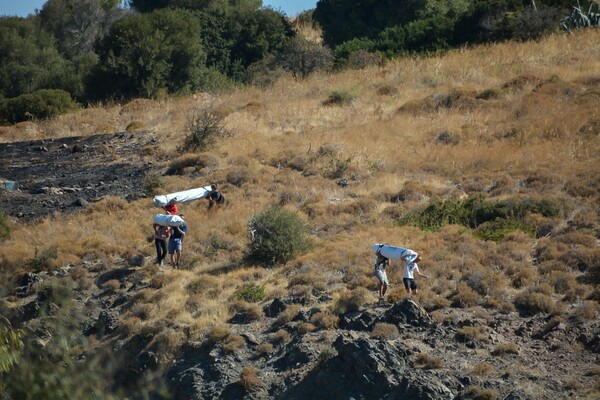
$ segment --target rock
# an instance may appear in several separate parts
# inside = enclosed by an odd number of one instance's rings
[[[75,144],[72,148],[72,153],[74,153],[83,152],[84,150],[82,146]]]
[[[263,311],[266,317],[272,318],[276,317],[283,311],[287,308],[287,305],[281,300],[282,299],[276,298],[269,304],[264,306]]]
[[[395,304],[392,308],[388,309],[378,321],[379,322],[391,323],[395,325],[404,324],[420,327],[430,327],[435,324],[433,320],[429,315],[424,308],[420,306],[410,299],[407,298],[400,303]]]
[[[368,331],[372,330],[374,324],[378,317],[378,316],[373,313],[366,311],[353,311],[340,316],[338,327],[342,329],[360,331]]]
[[[117,329],[119,325],[119,321],[118,317],[115,313],[105,310],[101,310],[100,314],[96,323],[97,332],[101,335],[109,334],[113,332]]]
[[[89,202],[83,198],[79,197],[81,198],[77,198],[72,204],[73,206],[78,207],[87,207],[89,204]]]
[[[128,265],[132,267],[144,267],[145,263],[146,263],[146,259],[144,255],[135,255],[137,256],[133,256],[128,259]]]

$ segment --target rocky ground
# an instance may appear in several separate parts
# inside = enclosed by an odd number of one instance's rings
[[[515,312],[502,313],[481,308],[440,310],[431,315],[411,299],[384,305],[368,304],[357,310],[342,314],[336,329],[305,329],[312,315],[326,310],[329,301],[327,293],[314,293],[310,299],[300,299],[305,306],[288,322],[280,323],[279,316],[300,300],[296,298],[273,299],[262,304],[264,315],[257,320],[240,313],[231,319],[232,334],[241,338],[235,348],[226,342],[189,342],[175,353],[166,354],[150,334],[127,337],[119,332],[120,314],[133,304],[136,293],[152,286],[149,277],[135,260],[115,259],[107,261],[83,261],[84,265],[67,267],[51,272],[29,273],[21,277],[7,295],[17,305],[7,316],[15,326],[27,328],[43,342],[45,334],[38,320],[57,309],[47,295],[34,290],[42,281],[69,276],[74,268],[85,268],[93,279],[93,285],[74,287],[76,305],[85,309],[86,320],[80,324],[83,335],[96,338],[99,348],[112,353],[106,357],[120,360],[115,372],[116,386],[134,391],[145,373],[155,371],[163,378],[174,399],[494,399],[592,399],[600,370],[600,321],[564,317],[560,320],[548,315],[523,316]],[[0,177],[20,183],[17,191],[0,190],[0,200],[9,216],[29,221],[60,211],[74,210],[108,195],[132,199],[144,195],[143,177],[154,165],[144,160],[143,149],[157,141],[152,135],[140,133],[119,134],[6,144],[0,144]],[[378,324],[390,324],[398,328],[378,337],[372,332]],[[102,285],[111,280],[120,281],[120,287],[108,290]]]
[[[0,201],[6,214],[27,221],[35,220],[58,211],[67,212],[83,207],[86,203],[97,201],[106,196],[118,196],[131,200],[145,196],[144,187],[144,176],[153,166],[152,161],[144,161],[144,148],[153,146],[157,140],[152,134],[123,132],[114,134],[105,134],[82,137],[72,137],[22,142],[0,143],[0,181],[12,181],[17,183],[17,189],[11,191],[0,189]]]

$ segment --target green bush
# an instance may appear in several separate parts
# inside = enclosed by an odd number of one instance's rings
[[[53,260],[56,260],[58,256],[57,249],[56,247],[53,247],[43,250],[40,252],[36,246],[34,257],[27,261],[27,266],[32,269],[36,272],[46,271],[52,269],[53,265]]]
[[[308,228],[305,222],[300,219],[297,215],[278,206],[271,206],[252,218],[248,224],[251,240],[249,254],[251,258],[270,266],[287,262],[297,254],[307,249],[310,244],[307,234]]]
[[[15,98],[7,99],[3,100],[0,104],[0,121],[8,123],[15,123],[35,119],[44,119],[53,118],[70,111],[76,110],[77,106],[72,100],[70,94],[62,90],[43,89],[45,90],[39,90],[30,94],[24,94]]]
[[[254,282],[250,282],[237,290],[235,295],[237,299],[243,300],[250,303],[260,302],[264,299],[266,295],[265,293],[265,289],[264,285],[258,285]]]
[[[2,241],[6,240],[10,238],[10,226],[6,216],[5,215],[1,210],[0,213],[0,241]]]
[[[399,225],[413,225],[425,230],[436,230],[446,225],[456,224],[475,229],[475,235],[484,240],[502,240],[507,234],[516,230],[521,230],[533,236],[535,232],[535,227],[528,217],[531,214],[538,214],[547,217],[554,217],[560,214],[560,207],[555,203],[546,199],[538,201],[530,199],[491,201],[486,201],[481,195],[464,200],[433,200],[426,207],[411,211],[407,213],[398,219]]]

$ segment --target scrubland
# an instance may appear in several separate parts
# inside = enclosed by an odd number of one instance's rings
[[[169,193],[216,182],[226,197],[227,206],[209,211],[204,201],[180,205],[188,224],[181,270],[160,269],[153,263],[154,247],[148,239],[155,209],[150,198],[129,202],[120,198],[107,198],[75,214],[57,214],[31,224],[11,223],[11,238],[0,246],[3,275],[15,275],[33,267],[53,270],[69,265],[79,273],[70,276],[78,286],[93,285],[89,277],[95,270],[108,270],[134,256],[143,255],[148,261],[134,273],[150,286],[134,293],[133,305],[121,316],[119,335],[152,332],[163,345],[165,356],[188,340],[209,340],[215,326],[223,326],[242,307],[251,318],[261,319],[257,303],[240,300],[239,291],[252,283],[265,290],[259,301],[287,297],[300,297],[308,306],[324,302],[332,314],[357,306],[377,301],[371,246],[378,241],[410,248],[424,255],[420,269],[432,279],[418,279],[420,293],[414,299],[441,320],[445,309],[483,307],[494,313],[549,314],[559,317],[598,318],[600,267],[600,31],[593,30],[567,35],[555,35],[536,42],[491,44],[428,57],[401,58],[381,66],[311,76],[304,80],[283,78],[267,88],[245,87],[225,93],[99,105],[49,121],[26,123],[0,129],[0,142],[133,130],[153,131],[161,140],[155,147],[145,149],[145,156],[157,165],[150,194]],[[267,268],[246,259],[249,240],[247,225],[252,216],[274,203],[294,212],[308,224],[312,246],[283,265]],[[433,230],[401,222],[406,215],[432,205],[462,204],[477,195],[489,204],[526,202],[551,206],[553,213],[528,210],[516,221],[517,226],[446,224]],[[193,152],[183,146],[193,112],[206,110],[219,117],[230,134],[205,151]],[[390,301],[404,298],[401,265],[392,263]],[[322,319],[303,329],[328,329],[335,325]],[[166,170],[179,162],[177,175],[163,175]],[[505,230],[482,240],[485,229]],[[109,281],[103,290],[124,290]],[[591,398],[599,389],[579,388]],[[491,373],[482,363],[476,374]],[[50,250],[56,256],[39,259]]]

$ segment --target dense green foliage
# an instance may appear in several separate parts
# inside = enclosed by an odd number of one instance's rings
[[[265,285],[258,285],[253,282],[249,282],[237,290],[235,294],[235,297],[241,300],[252,303],[259,302],[263,300],[266,296],[265,289]]]
[[[97,101],[223,90],[241,82],[266,86],[287,72],[301,79],[317,71],[339,68],[362,68],[402,54],[439,51],[466,44],[510,39],[529,40],[558,29],[560,19],[568,15],[573,0],[418,0],[399,1],[385,0],[319,0],[315,9],[301,14],[296,22],[304,26],[322,26],[325,45],[296,37],[289,20],[279,11],[263,6],[261,0],[48,0],[37,14],[26,18],[0,17],[0,99],[12,99],[44,89],[63,90],[81,104]],[[51,118],[57,113],[34,110],[40,99],[22,98],[9,105],[21,109],[2,119],[4,124],[34,118]],[[582,3],[583,9],[589,5],[588,0]]]
[[[0,122],[16,123],[21,121],[52,118],[69,111],[72,111],[78,107],[72,100],[70,94],[62,90],[42,89],[29,94],[24,94],[15,98],[0,100]]]
[[[521,230],[530,234],[535,234],[535,225],[527,218],[532,214],[537,214],[547,217],[554,217],[559,215],[560,207],[548,200],[539,201],[528,199],[512,200],[486,201],[482,196],[461,200],[432,201],[426,207],[409,212],[399,219],[398,223],[402,225],[413,225],[428,230],[435,230],[450,224],[462,225],[476,230],[475,235],[485,240],[501,240],[506,234],[516,230]]]
[[[307,226],[297,215],[290,211],[281,208],[277,206],[271,206],[253,217],[249,223],[249,228],[251,237],[250,250],[250,257],[269,266],[283,264],[291,259],[297,254],[307,249],[309,245],[309,240],[307,236]]]

